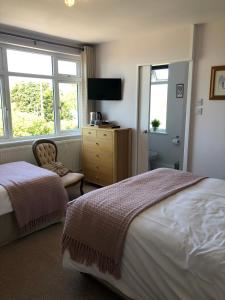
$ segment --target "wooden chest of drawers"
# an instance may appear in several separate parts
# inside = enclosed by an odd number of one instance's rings
[[[131,129],[107,129],[88,127],[84,127],[82,130],[82,135],[83,139],[82,144],[82,166],[83,172],[85,176],[85,180],[89,182],[104,186],[111,184],[124,179],[131,176]]]

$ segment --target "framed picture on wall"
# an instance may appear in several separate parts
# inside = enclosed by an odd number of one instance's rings
[[[184,84],[176,84],[176,98],[183,98],[184,96]]]
[[[211,70],[210,92],[209,99],[212,100],[225,100],[225,66],[213,66]]]

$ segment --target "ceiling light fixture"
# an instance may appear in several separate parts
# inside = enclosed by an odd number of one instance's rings
[[[75,4],[75,0],[65,0],[65,5],[69,7],[71,7]]]

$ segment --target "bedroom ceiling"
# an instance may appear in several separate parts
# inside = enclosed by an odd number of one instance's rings
[[[76,0],[76,4],[70,8],[65,6],[64,0],[0,0],[0,23],[57,36],[90,43],[98,43],[123,38],[127,36],[144,34],[166,27],[208,22],[223,18],[225,17],[225,0],[124,0]]]

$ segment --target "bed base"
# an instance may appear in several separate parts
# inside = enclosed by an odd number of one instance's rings
[[[63,222],[63,220],[61,219],[57,219],[50,222],[41,226],[36,230],[34,230],[28,234],[20,234],[17,224],[14,212],[11,212],[0,216],[0,247],[5,245],[9,243],[19,239],[30,234],[34,232],[45,228],[56,223]]]
[[[86,273],[80,272],[81,275],[88,277],[90,277],[96,280],[105,286],[113,292],[122,298],[128,300],[134,300],[125,295],[119,290],[110,284],[106,281],[102,279],[100,279],[90,274]]]

